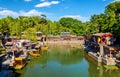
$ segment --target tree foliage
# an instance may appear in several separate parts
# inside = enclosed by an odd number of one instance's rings
[[[37,42],[37,37],[35,28],[28,28],[25,32],[25,38],[29,39],[27,40],[33,40],[31,41]]]
[[[70,32],[72,34],[80,35],[91,34],[101,32],[109,32],[113,33],[116,37],[120,38],[120,23],[119,25],[120,21],[120,1],[116,1],[114,2],[113,2],[107,5],[105,9],[105,12],[101,14],[95,15],[97,14],[95,14],[91,16],[90,21],[84,23],[79,20],[71,18],[67,17],[69,18],[62,18],[58,21],[54,21],[52,22],[51,20],[47,20],[47,16],[43,14],[39,16],[33,16],[29,17],[25,16],[19,16],[18,18],[14,18],[10,16],[9,16],[5,18],[1,18],[0,21],[0,32],[2,32],[3,33],[7,31],[10,32],[10,35],[20,36],[21,31],[22,32],[31,31],[33,31],[28,29],[34,29],[33,32],[35,31],[39,31],[44,32],[42,33],[46,35],[50,34],[54,35],[58,35],[62,32]]]
[[[120,14],[120,2],[118,1],[114,1],[116,2],[113,2],[106,6],[105,11],[106,14],[110,14],[112,11],[116,16]]]
[[[120,23],[119,25],[120,21],[120,1],[117,1],[113,2],[107,5],[105,9],[105,13],[97,15],[92,15],[91,18],[90,23],[92,23],[94,27],[94,31],[95,30],[98,32],[110,32],[114,34],[119,40],[120,36]]]
[[[63,31],[68,31],[72,33],[73,34],[79,35],[83,35],[85,33],[84,30],[84,24],[80,21],[76,19],[70,18],[61,18],[59,21],[62,26],[63,27],[64,27]]]

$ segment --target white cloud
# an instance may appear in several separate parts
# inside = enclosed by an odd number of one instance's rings
[[[44,14],[43,12],[40,12],[36,10],[31,10],[27,12],[24,11],[20,11],[20,15],[23,16],[32,16]]]
[[[18,16],[18,13],[15,12],[10,10],[1,10],[0,12],[0,16],[16,16],[14,17]]]
[[[59,4],[59,1],[52,1],[49,3],[54,4]]]
[[[45,13],[32,9],[34,10],[27,11],[29,12],[23,11],[16,12],[9,10],[1,10],[0,13],[0,17],[12,16],[12,17],[25,16],[35,16],[40,15]]]
[[[57,1],[53,1],[49,2],[46,2],[40,3],[34,6],[37,7],[48,7],[55,4],[59,4],[61,2]]]
[[[59,17],[62,18],[64,17],[65,18],[69,17],[70,18],[81,20],[83,22],[89,21],[90,18],[89,17],[85,17],[78,15],[67,15]]]
[[[31,2],[33,0],[23,0],[26,2]]]

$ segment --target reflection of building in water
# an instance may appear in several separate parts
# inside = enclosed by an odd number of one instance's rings
[[[101,63],[97,62],[91,58],[90,58],[86,53],[85,58],[88,62],[88,67],[89,77],[104,77],[103,74],[103,68]]]
[[[79,50],[75,49],[71,49],[70,46],[65,45],[63,46],[55,46],[49,47],[49,51],[47,52],[49,52],[48,56],[52,56],[52,58],[50,57],[49,59],[53,59],[53,58],[59,62],[60,64],[65,65],[69,65],[81,62],[83,60],[84,56],[84,52],[78,49]],[[54,52],[53,53],[53,51],[54,51]]]
[[[99,69],[99,73],[98,77],[103,77],[103,68],[102,63],[98,63],[97,69],[98,68],[99,68],[98,71]]]
[[[88,62],[88,67],[89,77],[119,77],[120,75],[120,74],[119,70],[107,70],[107,69],[103,67],[105,66],[101,63],[99,63],[92,59],[87,55],[85,55],[85,58]]]
[[[88,70],[89,72],[89,77],[104,77],[104,73],[103,75],[104,70],[102,64],[100,63],[97,64],[97,61],[94,65],[92,61],[91,63],[90,61]],[[107,75],[107,77],[108,77],[108,76]]]

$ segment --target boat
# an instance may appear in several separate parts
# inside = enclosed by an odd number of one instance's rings
[[[113,38],[112,34],[110,33],[95,33],[97,34],[93,34],[92,37],[87,38],[87,35],[85,38],[85,50],[87,50],[89,56],[98,62],[102,62],[106,65],[116,65],[116,54],[119,52],[115,50],[117,49],[113,46],[113,41],[109,40]]]
[[[31,50],[30,52],[29,50],[29,54],[34,57],[40,57],[40,55],[39,51],[35,50]]]
[[[48,50],[48,46],[43,46],[45,47],[41,47],[41,50]]]
[[[21,57],[17,57],[19,58],[15,58],[14,61],[15,61],[14,64],[14,69],[21,69],[27,64],[27,60]]]
[[[89,56],[94,59],[94,60],[98,62],[102,62],[102,58],[97,54],[92,52],[88,52],[88,56]]]

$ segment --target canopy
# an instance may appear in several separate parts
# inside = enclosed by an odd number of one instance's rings
[[[97,33],[92,35],[95,35],[93,36],[105,37],[112,37],[112,34],[110,33]]]

